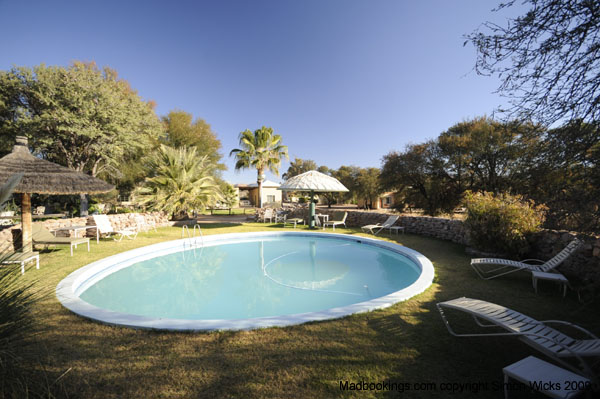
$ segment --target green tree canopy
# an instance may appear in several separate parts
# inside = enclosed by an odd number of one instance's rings
[[[212,130],[210,125],[204,120],[199,118],[194,121],[191,114],[183,111],[176,111],[170,111],[168,115],[162,118],[165,125],[166,132],[165,143],[171,147],[191,146],[195,147],[199,156],[207,156],[210,161],[217,165],[218,169],[222,170],[226,169],[225,165],[220,162],[222,156],[219,152],[221,148],[221,143]]]
[[[126,81],[118,79],[116,71],[106,67],[101,70],[93,63],[76,62],[69,67],[48,67],[43,64],[33,68],[22,67],[0,72],[0,133],[4,149],[11,147],[17,134],[27,135],[35,152],[42,157],[70,168],[96,176],[103,172],[114,175],[118,170],[121,163],[138,150],[146,150],[155,143],[162,134],[163,128],[153,109],[153,104],[142,100]]]
[[[68,67],[38,65],[33,68],[22,67],[0,72],[0,149],[8,152],[18,134],[27,136],[36,155],[78,171],[116,182],[121,175],[120,165],[127,164],[128,160],[153,147],[163,132],[163,126],[153,110],[154,104],[142,100],[126,81],[118,79],[116,71],[106,67],[101,70],[93,63],[76,62]],[[81,215],[87,214],[87,195],[81,194]]]
[[[495,193],[515,188],[516,182],[516,175],[522,170],[519,162],[527,151],[531,150],[536,144],[543,131],[540,126],[528,123],[512,122],[498,122],[485,116],[456,124],[440,135],[436,143],[439,150],[440,161],[436,169],[443,170],[447,177],[456,187],[457,191],[476,188]]]
[[[221,189],[222,193],[222,197],[221,202],[228,207],[231,208],[237,207],[240,204],[238,203],[239,199],[237,195],[237,191],[231,184],[225,183],[224,187]]]
[[[296,157],[293,161],[291,161],[287,171],[281,176],[286,180],[290,178],[312,170],[317,170],[317,164],[312,160],[304,160],[300,158]]]
[[[547,215],[547,224],[554,228],[584,231],[600,231],[600,131],[597,126],[580,121],[572,121],[562,126],[548,131],[538,145],[533,161],[528,163],[528,167],[524,168],[526,181],[530,183],[519,191],[538,202],[545,203],[549,208]]]
[[[373,203],[377,200],[377,196],[382,192],[381,187],[379,181],[380,173],[380,169],[371,167],[361,169],[357,178],[358,195],[364,199],[366,204],[371,208],[373,207]]]
[[[262,207],[262,183],[264,179],[264,174],[267,169],[277,175],[279,174],[279,166],[283,157],[288,158],[288,150],[287,146],[281,144],[281,136],[273,134],[273,128],[264,126],[254,131],[246,130],[240,133],[239,140],[240,148],[231,150],[230,155],[235,155],[236,161],[235,170],[252,168],[257,170],[258,195],[259,199],[259,207]]]
[[[383,189],[398,191],[404,195],[406,204],[424,209],[426,213],[434,215],[444,211],[451,211],[459,203],[460,195],[456,191],[452,180],[445,168],[445,161],[438,146],[436,141],[432,140],[425,143],[410,145],[402,152],[393,151],[383,157],[383,164],[380,178]]]

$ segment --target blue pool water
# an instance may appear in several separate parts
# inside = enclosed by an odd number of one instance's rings
[[[128,314],[159,318],[199,320],[220,319],[239,319],[320,311],[371,300],[408,287],[419,278],[422,269],[407,257],[391,250],[348,240],[329,238],[299,236],[287,237],[259,238],[255,240],[221,244],[191,249],[139,262],[110,274],[96,282],[79,295],[82,300],[100,308]]]

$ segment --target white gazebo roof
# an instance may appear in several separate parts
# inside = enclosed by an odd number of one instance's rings
[[[280,190],[289,191],[302,191],[325,192],[348,192],[349,190],[340,182],[337,179],[314,170],[313,170],[293,177],[284,182],[279,188]]]

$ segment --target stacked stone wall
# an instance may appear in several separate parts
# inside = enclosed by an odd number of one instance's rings
[[[139,227],[135,215],[142,215],[146,223],[150,224],[154,223],[157,227],[170,225],[172,224],[164,213],[158,212],[142,213],[138,214],[132,213],[128,213],[107,215],[114,230],[129,229],[138,230]],[[52,231],[62,227],[79,226],[86,225],[91,226],[95,225],[93,218],[89,217],[81,217],[62,219],[49,219],[40,221],[48,230]],[[14,245],[14,239],[20,235],[21,227],[20,223],[4,229],[0,233],[0,248],[4,250],[15,250]],[[57,236],[74,236],[74,231],[58,231]],[[96,229],[87,229],[85,234],[89,237],[96,237]]]
[[[469,244],[469,237],[468,232],[461,220],[434,217],[418,216],[408,216],[402,215],[396,224],[404,227],[406,232],[409,233],[428,236],[443,239],[465,245]],[[374,212],[349,210],[346,222],[347,227],[359,227],[371,224],[384,223],[390,214]],[[308,218],[308,211],[306,207],[295,207],[289,211],[288,217],[295,217]],[[316,213],[323,214],[327,214],[331,218],[336,209],[323,208],[319,208]]]

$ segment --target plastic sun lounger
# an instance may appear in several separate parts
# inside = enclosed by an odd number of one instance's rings
[[[147,222],[143,215],[139,214],[135,214],[134,218],[136,223],[138,227],[138,231],[146,232],[146,233],[153,229],[157,233],[156,224],[154,221]]]
[[[541,272],[550,272],[563,262],[581,246],[583,242],[577,239],[575,239],[570,243],[561,251],[548,261],[544,261],[536,259],[527,259],[523,261],[515,261],[506,259],[494,258],[476,258],[471,260],[471,266],[482,279],[491,279],[521,270]],[[493,269],[486,269],[484,265],[492,265]],[[528,262],[534,262],[538,264],[526,263]]]
[[[70,245],[70,251],[72,257],[73,255],[73,248],[80,244],[87,244],[88,251],[89,253],[90,249],[89,238],[85,237],[78,238],[76,237],[56,237],[40,223],[33,223],[32,228],[32,240],[34,245]]]
[[[381,231],[384,229],[388,229],[396,223],[396,222],[399,218],[399,216],[395,215],[397,216],[389,216],[387,220],[382,224],[374,224],[363,226],[360,228],[365,232],[369,232],[372,234],[376,235]]]
[[[481,300],[464,297],[438,303],[437,307],[448,330],[452,335],[459,337],[502,336],[516,336],[523,342],[570,369],[576,372],[582,372],[588,377],[592,379],[596,378],[590,366],[583,358],[594,357],[600,357],[600,340],[595,335],[581,327],[564,321],[555,320],[539,321],[508,308],[492,303]],[[451,327],[445,315],[447,309],[457,310],[471,315],[479,327],[497,327],[505,332],[479,333],[456,333]],[[588,339],[575,339],[549,326],[549,324],[558,324],[568,326],[586,334]],[[579,368],[573,365],[566,360],[577,360]]]
[[[121,235],[118,239],[114,238],[115,241],[121,241],[125,235],[128,239],[134,239],[137,237],[138,231],[129,230],[125,229],[121,230],[114,230],[107,216],[108,215],[92,215],[94,221],[100,233],[109,237],[113,234]]]

